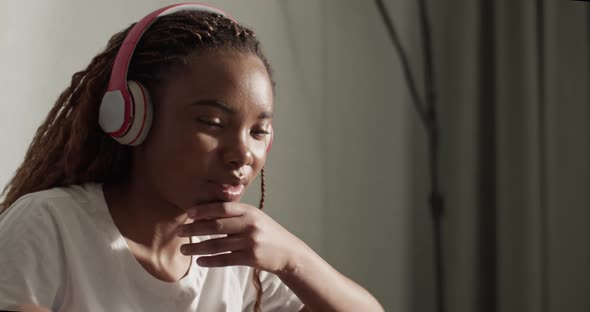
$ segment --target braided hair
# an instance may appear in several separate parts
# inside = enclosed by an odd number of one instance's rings
[[[93,58],[87,68],[74,74],[69,85],[60,95],[41,126],[37,130],[22,163],[1,194],[6,196],[0,204],[0,212],[5,210],[19,198],[26,194],[52,188],[91,182],[105,183],[119,181],[130,173],[131,163],[131,147],[119,144],[100,129],[98,121],[99,106],[106,90],[112,67],[118,51],[127,34],[134,24],[112,37],[104,50]],[[188,58],[196,52],[227,50],[255,55],[263,62],[274,86],[271,68],[253,31],[219,14],[196,11],[183,11],[160,17],[146,30],[135,49],[128,71],[128,79],[138,81],[151,90],[163,82],[172,71],[188,65]],[[255,270],[252,279],[257,293],[254,311],[260,311],[262,288],[259,270]],[[264,170],[262,168],[260,209],[264,208],[265,189]]]

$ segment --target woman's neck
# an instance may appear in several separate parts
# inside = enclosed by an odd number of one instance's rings
[[[175,282],[187,274],[191,265],[191,258],[180,254],[180,245],[191,242],[188,238],[181,238],[176,235],[176,227],[187,222],[186,213],[173,205],[154,195],[158,193],[145,186],[129,183],[108,184],[104,183],[103,189],[108,208],[116,226],[127,242],[130,251],[142,267],[150,274],[158,279],[169,282]]]
[[[105,199],[112,217],[119,230],[125,238],[154,251],[164,251],[170,249],[176,250],[186,239],[179,238],[175,233],[177,227],[187,222],[186,213],[181,209],[159,197],[156,191],[147,185],[126,181],[121,183],[111,184],[104,184]]]

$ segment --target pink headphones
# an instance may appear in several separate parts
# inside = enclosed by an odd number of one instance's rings
[[[182,3],[164,7],[149,14],[143,18],[129,31],[120,48],[114,62],[107,90],[100,105],[99,116],[99,125],[103,130],[121,144],[135,146],[139,145],[144,141],[151,126],[153,115],[153,111],[148,90],[137,81],[127,80],[127,74],[132,55],[137,43],[145,31],[158,17],[175,13],[181,11],[201,11],[221,14],[233,20],[226,12],[206,4],[198,3]],[[273,138],[273,131],[271,126],[270,142],[267,151],[271,149]]]

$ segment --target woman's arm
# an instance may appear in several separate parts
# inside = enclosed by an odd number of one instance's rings
[[[348,278],[337,271],[310,248],[306,246],[306,248],[298,251],[297,255],[292,255],[292,262],[287,269],[282,272],[278,272],[277,275],[298,297],[305,305],[305,309],[311,311],[383,311],[383,309],[377,300],[366,290]]]
[[[335,270],[308,246],[259,209],[243,203],[213,203],[188,209],[188,217],[194,219],[193,223],[183,225],[179,229],[179,236],[190,236],[227,234],[227,236],[184,245],[180,250],[186,255],[204,255],[196,260],[199,265],[207,267],[218,267],[238,265],[245,265],[276,274],[297,296],[310,311],[359,311],[368,312],[384,310],[374,297],[364,289]]]

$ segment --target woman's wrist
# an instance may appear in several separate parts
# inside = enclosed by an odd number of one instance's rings
[[[375,298],[363,288],[337,271],[332,266],[306,245],[303,247],[295,248],[293,254],[290,255],[288,263],[283,270],[275,273],[300,299],[309,309],[320,311],[383,311],[383,309]]]
[[[305,243],[297,238],[299,244],[287,253],[287,260],[284,268],[278,272],[274,273],[283,281],[296,279],[301,276],[305,272],[305,268],[308,267],[319,258],[319,255]]]

